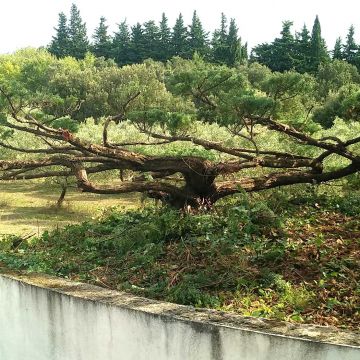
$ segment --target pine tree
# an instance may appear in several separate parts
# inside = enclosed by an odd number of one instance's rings
[[[136,25],[131,28],[131,36],[129,54],[129,59],[131,63],[141,63],[146,57],[147,46],[146,41],[144,34],[144,30],[141,24],[137,23]]]
[[[354,65],[356,61],[355,60],[358,47],[355,42],[354,37],[355,29],[353,25],[351,25],[348,32],[346,39],[346,43],[344,47],[344,59],[349,62],[349,63]]]
[[[184,22],[182,14],[180,13],[177,19],[173,28],[171,42],[172,56],[178,56],[186,58],[187,57],[189,53],[188,34],[187,28],[184,24]]]
[[[86,24],[82,22],[81,15],[80,17],[80,12],[75,4],[72,4],[70,14],[71,12],[70,19],[69,29],[70,43],[70,55],[78,59],[83,59],[86,53],[89,49],[89,44],[87,36]]]
[[[340,37],[339,36],[336,40],[333,52],[333,54],[332,58],[335,59],[342,60],[344,59],[343,48],[342,41]]]
[[[267,66],[274,71],[284,72],[292,69],[296,67],[297,63],[296,59],[297,51],[296,46],[297,44],[293,35],[291,32],[291,28],[293,24],[291,21],[284,21],[282,26],[281,37],[276,39],[270,44],[267,43],[259,45],[253,49],[252,60],[258,61],[258,62]]]
[[[305,24],[302,29],[301,32],[296,34],[296,63],[295,68],[297,72],[303,73],[311,71],[311,37],[309,32]]]
[[[288,21],[284,21],[282,25],[281,37],[274,40],[273,44],[272,63],[271,67],[274,71],[278,71],[282,72],[290,70],[296,67],[296,44],[294,36],[291,32],[291,28],[294,22]]]
[[[112,46],[112,55],[116,63],[120,66],[126,65],[131,63],[129,56],[130,46],[130,33],[129,28],[125,20],[119,24],[118,31],[114,35]]]
[[[145,23],[144,24],[144,31],[143,33],[145,45],[144,54],[144,58],[151,58],[155,60],[160,60],[161,56],[160,51],[160,31],[159,29],[153,20],[152,20]]]
[[[49,52],[54,55],[60,58],[64,57],[68,55],[69,55],[69,50],[70,42],[69,33],[67,25],[67,19],[64,13],[62,12],[59,14],[58,27],[54,29],[56,30],[56,34],[53,38],[51,43],[49,47]]]
[[[228,43],[227,38],[228,40],[227,23],[227,19],[224,13],[222,13],[221,16],[221,21],[220,28],[214,31],[213,35],[212,44],[212,60],[217,63],[224,64],[228,63],[227,62],[228,55],[227,53]]]
[[[311,40],[311,59],[310,70],[313,72],[317,72],[318,68],[321,63],[325,62],[330,58],[327,52],[326,45],[324,40],[321,36],[321,27],[320,22],[318,16],[316,16],[313,27],[312,31]]]
[[[107,58],[111,57],[111,39],[107,32],[108,27],[106,24],[106,20],[103,16],[102,18],[101,16],[99,26],[95,30],[93,37],[94,41],[93,46],[93,52],[96,56],[101,57],[101,56]]]
[[[165,14],[166,13],[162,13],[162,18],[159,25],[159,60],[161,61],[165,61],[169,59],[170,59],[171,55],[171,31],[169,26],[168,25],[168,20]]]
[[[207,56],[209,52],[208,35],[205,31],[199,18],[195,10],[193,13],[192,22],[190,26],[189,33],[189,52],[190,58],[195,52],[202,56]]]
[[[227,60],[226,64],[229,66],[235,66],[235,65],[240,63],[241,59],[241,47],[240,40],[238,36],[238,29],[234,18],[230,19],[229,32],[227,38]]]

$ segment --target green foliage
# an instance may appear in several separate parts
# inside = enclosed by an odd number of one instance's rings
[[[49,46],[49,52],[54,55],[60,58],[70,55],[70,36],[66,17],[64,13],[59,13],[58,27],[54,29],[56,30],[56,34],[53,38],[51,43]]]
[[[106,20],[103,16],[102,18],[101,16],[99,26],[95,30],[93,37],[94,43],[93,41],[92,49],[93,53],[98,57],[111,58],[111,38],[109,34],[108,36],[108,27],[106,24]]]
[[[148,206],[142,210],[120,212],[117,208],[109,209],[97,220],[44,233],[41,237],[26,241],[17,236],[4,237],[0,244],[0,261],[11,268],[45,272],[51,274],[101,284],[143,295],[198,307],[209,307],[235,311],[245,315],[266,317],[297,322],[312,322],[311,314],[330,319],[335,315],[343,322],[349,315],[338,315],[346,310],[346,314],[355,314],[354,299],[348,291],[342,279],[349,269],[356,268],[356,258],[336,256],[336,251],[344,251],[345,242],[352,241],[351,249],[356,248],[356,242],[346,237],[360,230],[356,216],[347,225],[335,239],[333,226],[328,231],[319,225],[319,221],[326,223],[326,217],[339,216],[331,213],[332,209],[350,214],[348,210],[353,209],[358,214],[357,194],[326,204],[315,195],[301,206],[290,206],[288,193],[284,193],[285,201],[279,208],[279,194],[274,190],[270,202],[265,202],[261,196],[252,198],[244,194],[229,202],[221,204],[211,212],[190,214],[166,208],[156,209]],[[301,195],[300,191],[291,195],[298,200]],[[334,289],[338,283],[342,287],[338,290]],[[312,257],[313,251],[321,257]],[[323,208],[317,210],[314,203]],[[323,219],[318,218],[321,212]]]
[[[319,65],[329,60],[329,56],[327,52],[325,41],[322,37],[321,32],[321,27],[320,22],[318,16],[316,16],[312,30],[311,39],[311,52],[310,56],[311,60],[310,71],[316,73],[318,69]]]
[[[196,53],[203,57],[207,58],[209,57],[210,47],[209,49],[208,33],[206,33],[203,27],[200,19],[195,11],[194,11],[191,24],[189,28],[189,54],[191,58],[195,52]]]
[[[185,26],[182,14],[180,13],[178,17],[172,30],[171,45],[171,55],[174,56],[178,56],[186,58],[189,56],[189,52],[188,33],[187,27]]]
[[[51,122],[51,126],[56,129],[60,129],[60,128],[69,130],[72,133],[76,133],[79,129],[79,123],[70,118],[71,117],[65,116],[67,117],[58,118],[52,121]]]
[[[89,49],[89,43],[87,38],[87,34],[86,25],[82,20],[79,10],[75,4],[72,4],[70,12],[69,27],[68,29],[70,41],[70,46],[69,54],[77,59],[83,59]]]

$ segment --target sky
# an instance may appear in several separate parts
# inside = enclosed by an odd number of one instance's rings
[[[212,2],[208,0],[182,0],[178,1],[164,0],[138,1],[99,0],[3,0],[0,15],[0,53],[10,53],[20,48],[44,46],[50,43],[58,21],[58,15],[61,11],[68,15],[72,3],[76,4],[80,11],[82,19],[86,22],[89,36],[98,25],[100,16],[105,16],[111,34],[116,30],[117,24],[126,19],[131,26],[137,22],[142,23],[151,19],[156,21],[160,20],[162,12],[166,13],[171,27],[174,23],[176,18],[181,11],[186,24],[190,24],[193,11],[196,10],[206,30],[212,31],[219,26],[221,11],[229,18],[234,17],[239,28],[239,35],[252,47],[259,43],[270,42],[280,33],[282,21],[289,20],[294,22],[293,30],[300,31],[304,23],[311,30],[316,15],[319,16],[323,34],[329,49],[333,49],[336,38],[340,36],[344,39],[351,24],[355,25],[355,39],[360,43],[360,0],[303,0],[299,1],[285,0],[220,0]]]

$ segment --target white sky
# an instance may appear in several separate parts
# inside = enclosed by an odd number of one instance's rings
[[[49,44],[54,33],[53,29],[57,24],[59,12],[63,11],[68,16],[71,3],[75,3],[79,8],[83,20],[88,24],[88,34],[92,34],[94,28],[98,25],[100,16],[106,16],[111,33],[116,30],[116,25],[126,18],[130,25],[152,19],[159,22],[162,12],[166,13],[171,27],[178,15],[182,11],[186,25],[190,23],[193,10],[197,10],[199,16],[206,30],[211,31],[218,27],[220,20],[220,13],[224,12],[228,18],[234,17],[239,27],[239,33],[243,40],[248,42],[250,47],[262,42],[272,41],[280,33],[282,20],[290,20],[294,22],[293,30],[300,30],[304,22],[311,31],[315,15],[319,15],[323,35],[328,44],[328,48],[332,50],[336,37],[341,36],[344,40],[351,23],[355,26],[357,43],[360,43],[360,0],[254,0],[220,0],[212,2],[208,0],[148,0],[119,1],[113,0],[2,0],[0,15],[0,53],[7,53],[23,47],[31,46],[35,47]]]

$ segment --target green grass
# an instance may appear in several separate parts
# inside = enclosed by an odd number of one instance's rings
[[[140,205],[139,196],[133,194],[125,195],[107,195],[87,194],[81,193],[75,189],[69,189],[62,208],[56,209],[56,203],[61,191],[59,186],[47,184],[42,181],[20,181],[18,182],[0,182],[0,235],[7,234],[16,234],[20,235],[33,233],[37,235],[46,230],[62,227],[68,224],[81,222],[98,216],[104,208],[116,206],[123,206],[127,208],[134,208]]]

